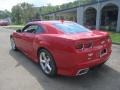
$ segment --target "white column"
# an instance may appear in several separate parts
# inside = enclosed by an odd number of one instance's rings
[[[97,8],[96,21],[96,29],[100,29],[101,17],[101,8],[99,3],[97,4]]]
[[[83,7],[79,7],[78,9],[77,7],[77,23],[83,25],[84,21],[83,22],[84,18],[84,8]]]
[[[119,5],[118,14],[117,25],[116,32],[120,32],[120,7]]]

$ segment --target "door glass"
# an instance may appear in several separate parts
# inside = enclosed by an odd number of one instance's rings
[[[37,26],[36,33],[42,33],[44,31],[42,27],[41,26]]]
[[[37,26],[35,25],[31,25],[29,26],[23,30],[23,32],[34,33],[36,32]]]

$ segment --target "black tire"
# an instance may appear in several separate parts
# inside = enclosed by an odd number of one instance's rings
[[[106,62],[106,61],[102,63],[90,68],[92,70],[99,68],[101,68]]]
[[[56,68],[56,65],[53,57],[52,54],[47,50],[46,49],[42,49],[39,51],[38,56],[39,56],[39,63],[43,73],[48,76],[53,77],[56,76],[57,73],[57,68]],[[45,59],[44,60],[42,54],[45,53],[45,56],[47,59],[45,60]],[[47,69],[50,69],[49,72],[47,72]],[[47,65],[45,63],[46,61],[47,60]],[[45,71],[45,67],[44,66],[47,66]],[[48,68],[48,64],[49,64],[49,68]],[[42,61],[45,61],[44,63]],[[51,66],[51,69],[50,69]]]
[[[11,49],[15,51],[17,50],[17,48],[14,40],[11,36],[10,40],[11,44]]]
[[[98,68],[103,66],[106,62],[106,61],[96,66],[97,68],[98,66]]]

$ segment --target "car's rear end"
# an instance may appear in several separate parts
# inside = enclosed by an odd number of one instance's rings
[[[80,70],[88,71],[88,69],[103,63],[107,61],[108,60],[111,53],[111,40],[109,36],[108,35],[104,36],[94,37],[92,38],[84,39],[76,41],[76,45],[75,54],[72,56],[76,56],[73,58],[77,58],[75,59],[76,61],[76,66],[75,64],[76,71],[73,73],[76,73],[76,75],[81,75],[81,72],[84,72]]]
[[[53,24],[61,31],[65,32],[64,33],[63,35],[59,35],[55,38],[60,38],[55,40],[58,40],[53,44],[56,45],[57,49],[55,50],[54,57],[55,58],[58,69],[58,74],[66,75],[68,76],[72,76],[81,75],[87,73],[89,69],[93,67],[103,63],[107,61],[108,60],[111,53],[111,44],[112,42],[110,38],[108,33],[107,32],[97,31],[93,31],[87,30],[87,29],[77,25],[73,23],[74,24],[69,24],[61,25],[64,23],[60,24],[55,24],[57,23]],[[74,27],[75,25],[75,29]]]
[[[71,40],[71,42],[69,42],[70,40],[64,42],[64,45],[63,43],[60,50],[55,51],[59,53],[55,53],[55,58],[57,62],[58,68],[58,73],[64,75],[72,76],[79,75],[87,73],[89,69],[94,67],[105,62],[109,59],[111,52],[111,40],[109,36],[108,35],[104,36],[94,37],[81,39]],[[59,44],[58,42],[57,46]]]

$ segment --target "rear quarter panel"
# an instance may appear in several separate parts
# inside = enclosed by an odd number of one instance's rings
[[[74,41],[60,37],[60,35],[56,35],[55,33],[54,35],[50,34],[52,35],[48,34],[50,35],[45,34],[43,35],[39,35],[41,36],[36,37],[36,44],[37,42],[36,47],[36,52],[38,48],[43,47],[47,49],[53,56],[56,63],[58,67],[61,66],[62,67],[63,66],[63,62],[65,63],[69,63],[68,64],[70,63],[66,61],[68,60],[64,61],[63,61],[65,57],[66,57],[67,60],[66,53],[68,55],[69,53],[69,55],[73,53],[74,53],[74,48],[73,50],[74,42]]]

